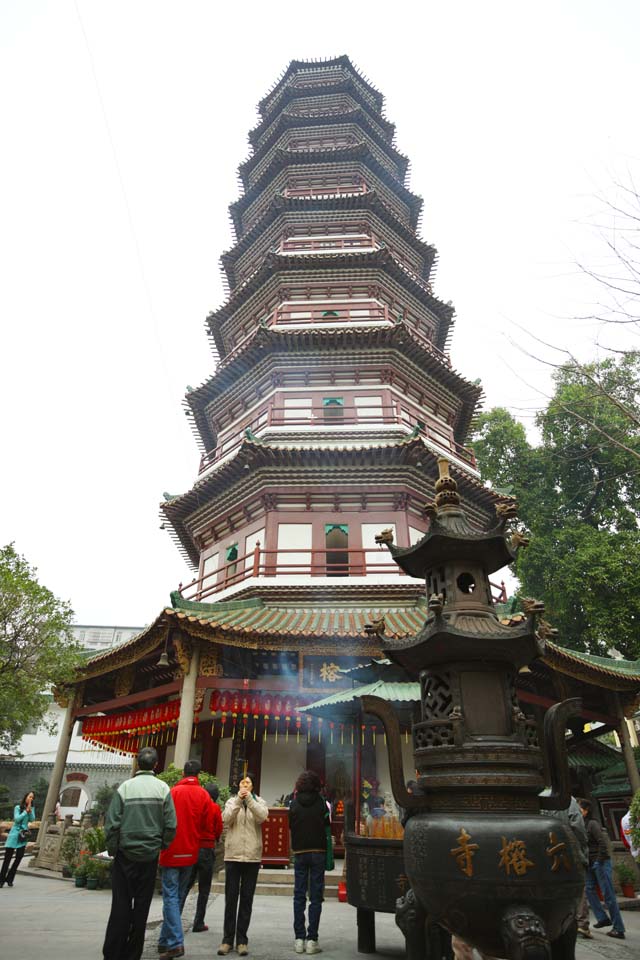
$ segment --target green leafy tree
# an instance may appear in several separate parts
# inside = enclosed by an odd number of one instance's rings
[[[109,784],[105,782],[95,791],[95,795],[92,807],[92,812],[96,813],[100,816],[105,817],[112,799],[118,788],[119,784]]]
[[[640,566],[637,562],[640,540],[638,521],[640,502],[640,407],[638,401],[640,377],[640,353],[627,354],[584,367],[569,363],[556,370],[554,397],[536,419],[541,441],[535,445],[528,440],[523,426],[502,407],[480,415],[472,442],[482,475],[496,487],[518,498],[523,529],[531,536],[530,546],[519,554],[514,570],[521,583],[520,595],[536,597],[545,601],[548,618],[559,631],[559,642],[566,646],[603,654],[613,645],[629,658],[640,657]]]
[[[45,715],[50,701],[48,691],[52,685],[64,684],[72,678],[74,669],[79,660],[79,647],[72,638],[70,627],[73,614],[69,604],[58,599],[45,587],[38,582],[35,569],[10,544],[0,549],[0,749],[12,751],[30,724],[41,725],[55,732],[55,724],[48,722]]]

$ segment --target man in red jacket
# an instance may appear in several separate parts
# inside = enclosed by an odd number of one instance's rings
[[[162,869],[163,921],[159,941],[159,960],[167,960],[184,955],[184,942],[181,915],[181,903],[183,903],[193,866],[197,860],[202,838],[214,832],[214,804],[208,793],[199,784],[198,775],[202,767],[197,760],[188,760],[184,768],[184,777],[171,790],[177,818],[177,831],[174,839],[167,849],[161,852],[159,863]]]

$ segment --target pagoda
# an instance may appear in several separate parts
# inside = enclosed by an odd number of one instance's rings
[[[401,636],[411,629],[424,598],[375,543],[381,526],[391,530],[396,543],[407,547],[421,538],[430,525],[426,503],[432,499],[439,457],[446,456],[468,504],[472,522],[484,527],[493,513],[494,495],[481,484],[472,452],[464,445],[482,390],[455,371],[447,354],[455,310],[433,292],[436,250],[417,236],[422,202],[407,186],[408,159],[395,146],[394,126],[384,117],[382,97],[345,57],[323,62],[294,62],[259,105],[260,121],[249,136],[251,155],[238,169],[243,195],[229,207],[236,243],[221,257],[229,298],[206,319],[216,369],[207,381],[187,394],[185,404],[201,454],[199,474],[190,490],[163,503],[163,518],[182,553],[198,572],[193,582],[173,596],[174,608],[191,616],[221,612],[225,604],[235,604],[234,633],[245,628],[258,649],[287,651],[264,659],[298,693],[332,691],[341,679],[339,671],[375,651],[376,636],[364,628],[385,610],[387,635]],[[258,682],[264,674],[254,658],[249,676]],[[274,735],[271,718],[283,712],[271,709],[266,735]]]
[[[500,498],[481,483],[472,453],[464,445],[482,390],[455,371],[447,354],[455,311],[433,291],[436,250],[417,236],[422,202],[407,186],[408,161],[394,145],[394,126],[384,117],[382,96],[345,57],[319,62],[293,62],[259,106],[260,121],[250,135],[251,155],[239,168],[242,196],[230,206],[236,243],[221,258],[229,292],[226,302],[206,319],[214,360],[210,379],[186,395],[185,404],[201,454],[198,475],[187,493],[164,497],[161,520],[194,570],[193,582],[172,592],[171,601],[140,634],[83,662],[73,685],[55,695],[66,711],[43,812],[38,866],[57,864],[62,835],[48,822],[64,780],[66,759],[76,721],[88,746],[134,757],[142,743],[155,746],[163,767],[195,757],[224,784],[235,781],[248,763],[260,794],[271,804],[290,792],[301,768],[314,768],[323,778],[339,824],[340,801],[354,795],[363,782],[384,793],[391,780],[384,741],[373,723],[307,714],[304,706],[350,689],[376,658],[421,631],[429,612],[424,588],[382,548],[387,541],[408,552],[431,530],[439,460],[445,459],[464,503],[467,529],[483,531],[492,525]],[[624,720],[636,709],[640,692],[640,663],[601,662],[547,642],[545,657],[519,678],[517,696],[541,728],[545,708],[577,691],[584,697],[584,720],[596,719],[620,731],[631,771],[633,755]],[[264,846],[288,863],[279,829]],[[414,769],[408,726],[402,744],[404,770]],[[435,568],[428,592],[442,593],[446,573]],[[362,765],[353,765],[355,744]]]

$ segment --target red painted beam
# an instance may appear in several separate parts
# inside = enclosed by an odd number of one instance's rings
[[[557,699],[546,697],[519,689],[516,692],[518,697],[522,702],[534,704],[539,706],[550,707],[559,702]],[[608,715],[598,713],[584,708],[581,713],[582,718],[588,721],[596,721],[611,725],[617,729],[618,723],[617,719]]]
[[[176,680],[160,686],[121,697],[82,707],[74,716],[80,718],[97,713],[101,713],[116,709],[121,709],[148,700],[163,699],[173,693],[179,692],[182,686],[181,681]]]

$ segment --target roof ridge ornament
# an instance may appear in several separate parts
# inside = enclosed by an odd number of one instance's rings
[[[449,508],[457,509],[460,505],[460,497],[455,479],[449,474],[449,460],[444,457],[439,457],[437,461],[439,473],[439,478],[435,484],[436,495],[435,498],[435,505],[438,510],[445,510]]]

